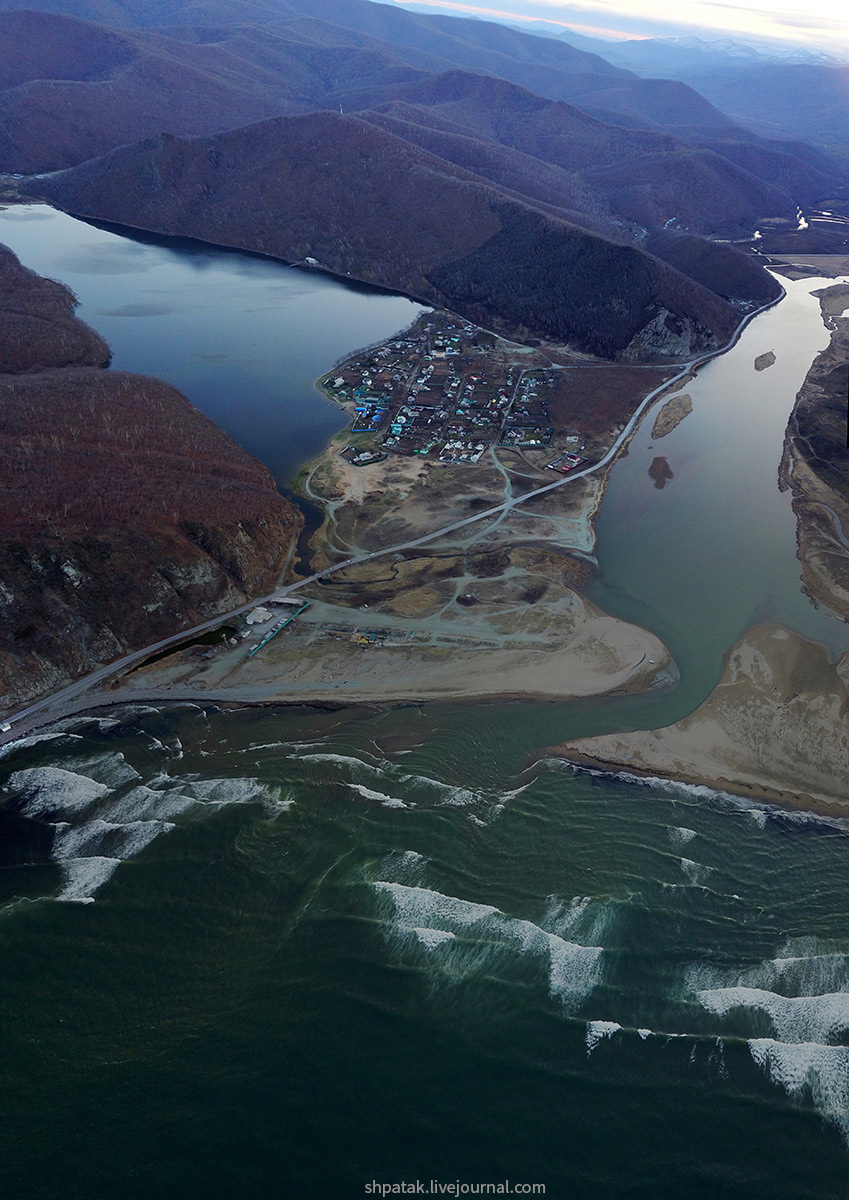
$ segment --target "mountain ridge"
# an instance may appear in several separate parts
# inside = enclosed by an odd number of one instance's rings
[[[260,251],[293,263],[313,257],[329,270],[398,290],[425,301],[452,308],[502,332],[544,337],[608,357],[625,353],[632,340],[664,309],[692,327],[694,348],[716,347],[731,333],[739,312],[712,292],[637,248],[585,231],[525,201],[520,202],[451,163],[419,149],[361,118],[326,112],[271,119],[227,134],[189,140],[161,135],[26,185],[27,194],[51,201],[73,214]],[[552,271],[561,271],[562,312],[551,311]],[[486,300],[475,301],[469,292],[469,271],[478,279],[484,269]],[[748,294],[738,298],[753,305],[764,297]],[[525,310],[517,312],[515,296],[522,295]],[[488,256],[498,244],[497,263]]]

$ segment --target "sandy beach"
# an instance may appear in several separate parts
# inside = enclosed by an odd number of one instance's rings
[[[585,766],[657,776],[718,789],[783,806],[849,816],[849,651],[833,664],[824,648],[775,625],[753,626],[726,654],[721,681],[703,704],[689,717],[665,728],[577,740],[551,748],[548,752]]]
[[[341,627],[338,614],[332,631],[324,623],[335,614],[317,604],[313,619],[294,624],[250,660],[247,645],[227,646],[207,661],[197,647],[129,674],[109,690],[100,693],[100,702],[191,699],[253,703],[350,703],[521,698],[552,700],[642,691],[675,683],[678,673],[663,643],[649,632],[605,614],[574,593],[569,594],[569,611],[540,615],[539,630],[500,637],[494,628],[487,638],[482,617],[473,628],[437,627],[426,635],[411,622],[410,628],[368,643],[362,631],[369,627],[361,620]]]

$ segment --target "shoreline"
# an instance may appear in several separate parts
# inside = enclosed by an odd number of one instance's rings
[[[849,816],[849,732],[844,715],[849,708],[849,650],[832,662],[828,649],[776,625],[756,625],[747,630],[725,654],[721,680],[702,704],[686,718],[660,728],[578,739],[549,747],[545,754],[591,768],[702,786],[786,808]]]
[[[704,788],[731,799],[748,800],[768,806],[778,812],[807,812],[820,816],[846,820],[849,830],[849,798],[836,810],[833,804],[800,792],[773,788],[762,784],[737,782],[720,776],[716,777],[694,773],[689,774],[666,771],[661,767],[643,768],[633,764],[600,758],[584,753],[572,752],[567,756],[557,753],[543,753],[533,762],[544,762],[546,758],[554,758],[572,765],[579,771],[597,772],[627,782],[630,778],[695,788]]]
[[[162,704],[187,702],[250,705],[294,705],[329,704],[336,706],[383,704],[437,703],[454,701],[555,703],[584,696],[617,695],[645,690],[646,683],[636,684],[620,672],[614,680],[596,670],[591,686],[557,688],[520,683],[507,684],[499,674],[497,686],[470,686],[467,678],[416,685],[408,683],[395,689],[378,686],[347,687],[344,692],[316,684],[295,694],[281,681],[283,687],[262,685],[182,688],[178,686],[150,689],[147,696]],[[594,518],[602,501],[610,468],[630,440],[645,414],[659,397],[685,384],[700,367],[732,349],[751,320],[779,304],[786,294],[783,286],[780,295],[742,318],[728,342],[721,348],[680,365],[674,376],[648,392],[636,406],[626,424],[600,461],[571,476],[546,485],[544,491],[557,497],[555,489],[590,474],[601,477],[601,489],[584,515],[595,541]],[[7,742],[67,718],[112,705],[140,701],[145,694],[142,689],[120,687],[110,695],[102,691],[63,702],[60,692],[53,703],[46,697],[42,712],[27,719],[25,727],[0,740]],[[414,540],[416,545],[436,542],[453,531],[453,526],[433,530]],[[645,630],[639,630],[640,635],[654,642],[653,651],[656,662],[670,663],[668,651]],[[341,574],[356,559],[326,565],[319,575]],[[472,516],[472,524],[497,513],[502,520],[507,506],[497,504],[494,509]],[[278,590],[283,592],[309,585],[311,580],[300,578]],[[320,385],[337,366],[330,366],[315,382],[316,391],[329,395]],[[375,557],[386,559],[394,551],[391,546],[374,552]],[[191,635],[194,630],[183,630],[172,639],[176,643]],[[599,613],[604,621],[624,628],[625,623]],[[481,647],[477,652],[491,663],[492,651]],[[257,253],[230,246],[223,248],[238,253]],[[230,614],[225,613],[215,620],[224,625]],[[332,440],[315,462],[327,456]],[[111,670],[108,666],[100,672],[108,680]],[[306,464],[293,483],[297,483],[310,464]],[[82,693],[86,681],[80,679],[77,683]],[[520,506],[528,496],[514,498]],[[170,240],[172,235],[153,234]],[[346,407],[331,397],[344,412]],[[150,652],[147,647],[138,656]]]

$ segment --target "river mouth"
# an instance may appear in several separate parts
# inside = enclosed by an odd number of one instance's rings
[[[601,609],[660,635],[680,666],[682,679],[663,714],[665,724],[693,710],[717,682],[724,653],[748,625],[777,622],[838,652],[847,647],[846,626],[814,608],[801,591],[790,497],[777,491],[777,475],[787,417],[807,366],[829,338],[810,293],[827,281],[811,279],[787,284],[787,299],[751,321],[732,350],[703,366],[687,387],[695,409],[667,436],[652,441],[649,433],[659,400],[648,412],[610,473],[596,522],[598,570],[585,591]],[[320,275],[293,270],[257,256],[147,235],[128,237],[114,226],[93,226],[41,205],[24,205],[0,212],[0,233],[32,268],[68,282],[80,299],[79,311],[112,345],[114,367],[159,375],[182,389],[195,404],[271,468],[284,494],[301,463],[317,454],[348,419],[314,384],[356,344],[371,344],[407,325],[422,308],[405,299],[339,284]],[[310,539],[321,521],[320,508],[302,503],[307,521],[299,540],[297,572],[303,577]],[[778,361],[763,371],[756,368],[774,346]],[[665,465],[659,482],[650,473],[661,459]]]
[[[576,1200],[628,1195],[655,1200],[724,1196],[734,1200],[835,1200],[845,1194],[849,969],[845,825],[693,787],[527,759],[542,745],[616,728],[662,725],[700,702],[738,630],[769,613],[840,650],[846,631],[801,596],[787,498],[776,490],[780,444],[795,382],[776,375],[792,347],[796,372],[821,339],[811,300],[797,294],[753,323],[736,349],[687,384],[695,409],[668,437],[652,443],[648,416],[613,472],[597,525],[601,577],[590,587],[601,606],[663,633],[683,669],[676,692],[562,703],[380,705],[321,712],[314,707],[235,709],[164,699],[72,721],[6,756],[0,816],[0,930],[7,969],[0,984],[9,1108],[1,1135],[5,1177],[21,1194],[100,1197],[267,1195],[346,1196],[376,1180],[531,1181]],[[148,372],[156,371],[155,307],[178,306],[161,294],[151,246],[131,247],[103,258],[94,280],[148,279],[134,298],[103,291],[93,303],[115,327],[137,324]],[[270,398],[266,427],[290,436],[294,458],[330,435],[287,428]],[[323,404],[311,388],[328,363],[305,364],[304,401]],[[674,477],[656,490],[647,465],[664,455]],[[228,383],[217,399],[235,419],[243,391]],[[261,274],[258,285],[277,321],[285,306]],[[189,283],[217,279],[200,259],[186,267]],[[753,359],[775,343],[778,363],[756,374]],[[280,398],[279,359],[273,359],[267,396]],[[406,301],[385,316],[403,327]]]

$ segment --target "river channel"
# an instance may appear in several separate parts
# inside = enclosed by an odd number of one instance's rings
[[[597,603],[661,634],[683,670],[679,689],[645,698],[579,704],[445,705],[338,711],[136,708],[74,722],[6,755],[7,796],[25,797],[0,809],[0,1018],[5,1036],[0,1179],[11,1196],[358,1197],[371,1182],[535,1183],[568,1200],[846,1197],[849,1172],[849,886],[847,830],[839,824],[742,803],[706,790],[548,768],[524,769],[533,750],[566,737],[676,719],[700,701],[717,679],[724,651],[752,621],[779,620],[838,651],[849,647],[848,631],[801,595],[790,504],[776,487],[782,437],[794,395],[815,353],[828,341],[807,281],[747,329],[737,347],[687,386],[695,409],[670,436],[652,444],[650,416],[614,469],[599,518]],[[96,229],[41,208],[0,212],[0,236],[29,267],[69,284],[81,300],[79,314],[111,343],[115,365],[171,381],[274,471],[282,484],[343,422],[312,384],[341,355],[410,323],[418,306],[244,255]],[[673,476],[660,490],[647,469],[662,454]],[[753,358],[774,348],[775,366],[756,374]]]

